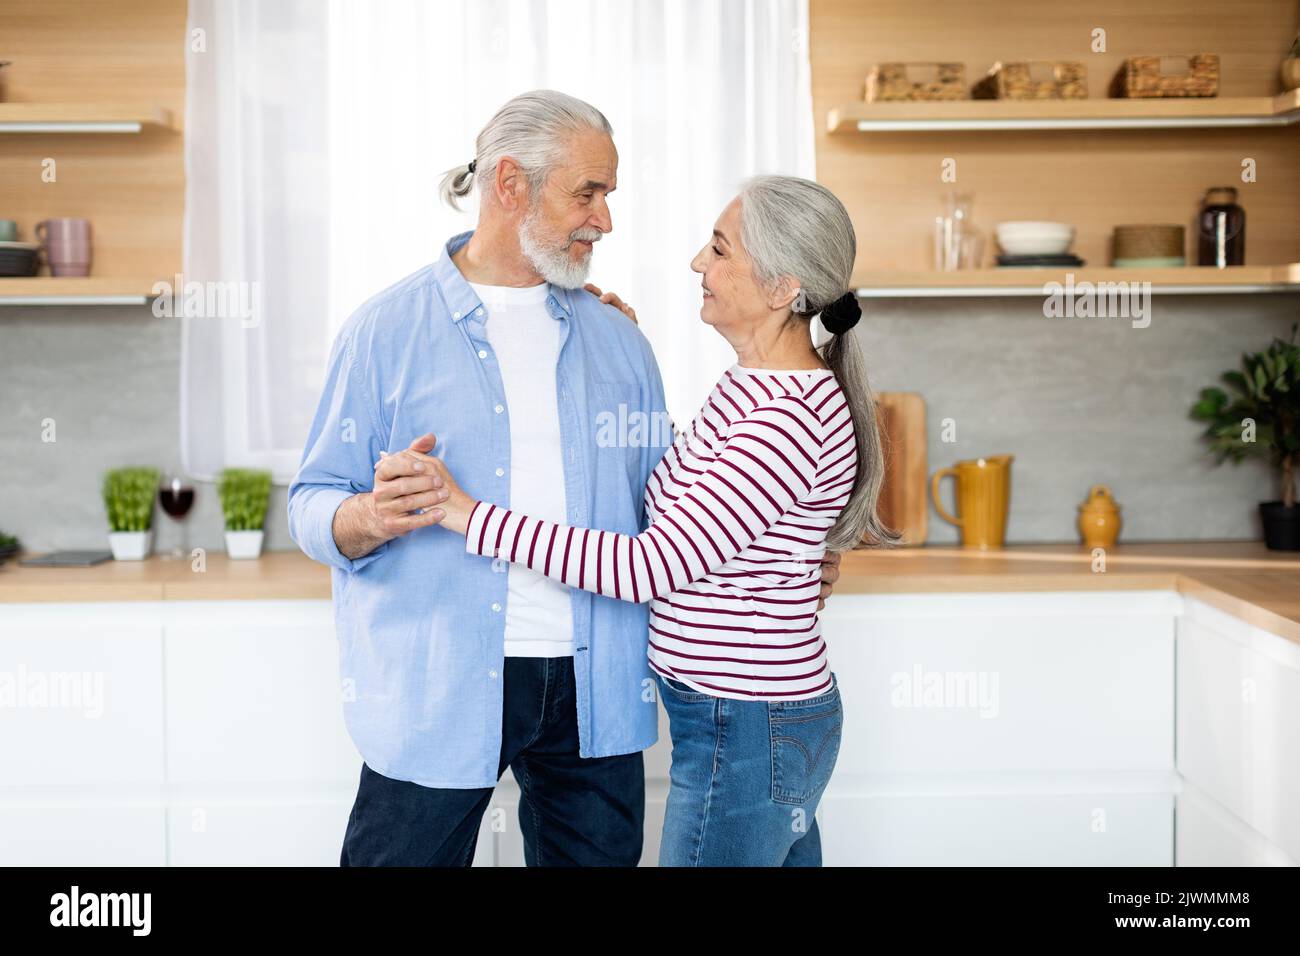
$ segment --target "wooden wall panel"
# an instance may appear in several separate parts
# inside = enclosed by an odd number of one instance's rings
[[[170,111],[174,129],[147,128],[142,134],[0,134],[0,217],[17,219],[22,239],[32,241],[35,222],[52,216],[91,218],[95,241],[92,275],[168,278],[180,270],[184,187],[183,124],[185,88],[186,0],[8,0],[0,6],[0,59],[7,60],[6,102],[147,104]],[[42,182],[42,162],[49,157],[57,162],[57,182]]]
[[[1090,97],[1103,97],[1109,80],[1125,56],[1151,53],[1218,52],[1222,60],[1221,96],[1264,96],[1281,92],[1277,67],[1300,26],[1300,6],[1290,0],[1236,0],[1232,2],[1015,0],[961,3],[932,0],[811,0],[810,36],[819,179],[838,193],[852,214],[859,239],[858,269],[927,269],[932,266],[931,225],[949,186],[940,181],[940,163],[949,156],[957,161],[957,187],[974,193],[974,222],[987,233],[986,263],[992,261],[992,226],[1009,218],[1071,221],[1078,228],[1075,249],[1092,266],[1108,265],[1111,228],[1117,223],[1175,222],[1187,225],[1189,252],[1193,255],[1191,226],[1204,189],[1217,184],[1236,185],[1248,215],[1247,264],[1300,261],[1300,127],[1235,129],[881,133],[826,133],[826,116],[831,107],[862,99],[865,76],[874,62],[952,59],[966,63],[968,85],[998,59],[1079,59],[1088,66]],[[1241,183],[1241,162],[1246,156],[1257,160],[1258,182]],[[1089,52],[1093,27],[1107,30],[1107,53]]]

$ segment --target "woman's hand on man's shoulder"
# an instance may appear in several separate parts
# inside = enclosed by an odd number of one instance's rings
[[[597,297],[601,303],[612,305],[617,308],[635,323],[639,324],[635,311],[631,306],[627,304],[614,292],[603,292],[599,287],[592,283],[587,283],[583,288]]]

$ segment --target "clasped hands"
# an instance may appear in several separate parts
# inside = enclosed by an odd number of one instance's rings
[[[429,454],[436,446],[436,435],[427,433],[415,439],[405,450],[390,454],[381,452],[381,459],[374,465],[375,481],[371,499],[373,512],[384,535],[395,537],[423,527],[439,524],[460,534],[466,534],[470,515],[477,501],[462,490],[442,459]],[[818,610],[823,609],[840,573],[840,553],[827,551],[821,563],[821,583]]]
[[[404,450],[394,453],[381,452],[381,457],[374,467],[375,477],[371,500],[373,514],[383,533],[392,537],[437,524],[462,534],[466,532],[470,513],[477,502],[462,490],[450,473],[443,460],[430,454],[436,444],[436,435],[428,433],[417,438]]]

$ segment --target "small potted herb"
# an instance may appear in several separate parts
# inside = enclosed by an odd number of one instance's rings
[[[14,536],[0,531],[0,564],[2,564],[9,558],[19,553],[21,546],[19,540]]]
[[[219,476],[218,491],[225,520],[225,536],[227,553],[231,559],[252,559],[260,556],[264,535],[263,527],[269,499],[272,477],[269,471],[235,468],[226,468]]]
[[[1295,344],[1297,326],[1292,327],[1290,342],[1276,338],[1265,351],[1243,355],[1241,369],[1226,371],[1220,377],[1232,394],[1216,387],[1203,389],[1191,412],[1193,418],[1208,423],[1203,436],[1217,457],[1216,464],[1231,459],[1235,464],[1251,456],[1268,460],[1280,477],[1281,500],[1259,503],[1266,544],[1272,550],[1300,551],[1300,508],[1296,501],[1296,477],[1300,459],[1300,345]]]
[[[152,543],[152,520],[154,500],[159,480],[159,470],[148,467],[126,467],[108,471],[104,477],[102,492],[110,529],[109,538],[110,546],[115,560],[142,560],[150,554]]]

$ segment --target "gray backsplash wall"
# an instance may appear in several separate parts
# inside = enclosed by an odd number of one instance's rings
[[[1093,483],[1107,484],[1122,507],[1122,540],[1230,539],[1262,537],[1256,503],[1279,496],[1269,468],[1254,462],[1216,467],[1198,439],[1203,427],[1187,414],[1200,389],[1215,383],[1220,372],[1239,363],[1241,351],[1264,348],[1273,336],[1289,336],[1292,323],[1300,320],[1300,295],[1288,294],[1155,296],[1148,328],[1134,328],[1129,320],[1117,318],[1045,318],[1040,297],[884,300],[863,300],[864,314],[857,328],[874,389],[921,392],[927,403],[929,472],[958,460],[1005,453],[1014,455],[1008,541],[1077,541],[1077,507]],[[956,542],[959,534],[930,507],[929,542]],[[956,421],[956,443],[941,442],[941,421]],[[952,510],[953,481],[945,478],[942,491],[947,509]]]
[[[107,548],[107,526],[100,494],[102,472],[114,466],[148,464],[164,469],[179,465],[179,386],[180,324],[174,319],[156,318],[149,307],[47,307],[0,307],[0,483],[0,529],[17,534],[27,549],[37,551],[65,548]],[[224,552],[223,520],[214,484],[196,483],[196,503],[188,518],[190,546]],[[285,488],[275,487],[270,501],[265,543],[268,549],[294,548],[287,529]],[[172,548],[179,541],[174,523],[159,508],[154,516],[155,552]],[[57,442],[42,443],[42,419],[55,419]]]
[[[1277,496],[1271,476],[1261,464],[1213,467],[1197,439],[1200,427],[1185,414],[1197,391],[1238,360],[1241,350],[1261,348],[1300,317],[1300,295],[1157,296],[1150,328],[1134,329],[1123,319],[1044,319],[1039,298],[867,300],[858,332],[876,390],[917,390],[927,399],[930,471],[959,459],[999,453],[1015,454],[1009,541],[1074,541],[1076,508],[1092,483],[1108,483],[1123,507],[1124,540],[1258,537],[1257,501]],[[181,332],[174,320],[155,318],[147,307],[3,307],[0,321],[0,528],[18,535],[30,550],[106,546],[106,527],[99,491],[102,472],[112,466],[150,463],[164,469],[178,462],[178,371]],[[221,514],[214,487],[201,483],[189,522],[191,546],[223,549]],[[268,549],[292,549],[285,514],[285,488],[273,492],[267,530]],[[956,542],[956,531],[930,510],[930,542]],[[155,548],[168,549],[178,540],[172,522],[159,512]],[[941,442],[941,420],[955,419],[957,442]],[[42,419],[55,419],[57,442],[41,442]]]

